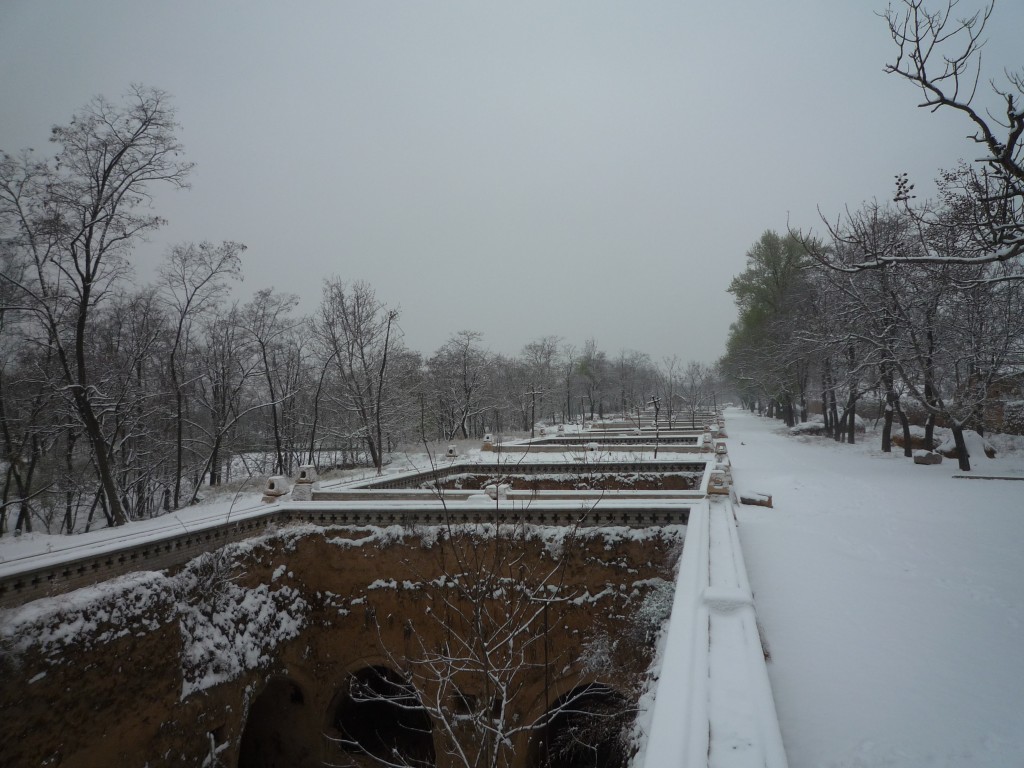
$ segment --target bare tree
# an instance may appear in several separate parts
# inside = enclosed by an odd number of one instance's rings
[[[578,371],[589,407],[591,420],[595,417],[595,409],[603,418],[604,397],[609,377],[607,354],[598,348],[596,340],[592,338],[586,341],[579,358]]]
[[[572,401],[574,392],[574,386],[579,358],[578,350],[574,345],[566,344],[562,346],[559,365],[560,377],[564,390],[566,410],[563,417],[563,421],[572,419],[573,415]]]
[[[982,415],[996,385],[1013,371],[1022,337],[1020,325],[1011,309],[1021,301],[1021,280],[1009,279],[1017,267],[1005,261],[963,261],[958,255],[974,251],[977,234],[977,197],[947,185],[939,202],[925,204],[926,218],[904,208],[884,208],[876,204],[866,205],[829,229],[833,240],[827,248],[806,243],[808,252],[827,269],[820,273],[824,293],[832,292],[842,315],[831,331],[837,353],[831,360],[845,360],[848,380],[863,380],[862,392],[880,383],[886,402],[882,450],[889,450],[889,434],[894,414],[904,426],[905,454],[910,452],[909,423],[900,405],[897,383],[927,414],[925,443],[930,447],[936,419],[943,419],[953,432],[963,470],[970,469],[962,432],[971,423],[982,429]],[[963,169],[944,175],[947,182],[965,178]],[[880,263],[868,271],[856,267],[870,259]],[[877,368],[876,379],[864,379],[870,368]]]
[[[400,348],[397,320],[399,313],[380,302],[369,283],[359,282],[349,285],[334,277],[325,284],[322,299],[314,325],[320,348],[320,356],[324,363],[333,365],[340,384],[339,399],[344,409],[354,417],[372,462],[378,473],[382,471],[384,456],[385,421],[393,384],[389,362]]]
[[[960,278],[945,274],[949,269],[959,270],[964,268],[940,265],[928,266],[915,281],[915,290],[899,297],[898,310],[906,332],[904,352],[894,361],[908,391],[930,417],[931,424],[936,416],[947,422],[953,435],[961,470],[969,472],[971,465],[963,433],[968,426],[981,424],[984,410],[998,384],[1013,375],[1021,358],[1021,347],[1024,336],[1024,294],[1019,281],[997,282],[978,281],[968,288],[959,287]]]
[[[614,365],[613,372],[616,379],[616,385],[619,391],[619,405],[623,415],[645,405],[650,394],[655,388],[655,369],[650,357],[646,353],[635,350],[624,349],[620,351]]]
[[[538,408],[542,419],[546,408],[550,409],[549,414],[551,423],[556,422],[555,411],[557,404],[557,398],[548,396],[557,390],[557,363],[561,340],[559,336],[548,335],[527,343],[520,354],[527,366],[530,380],[530,390],[536,394],[531,395],[531,407],[535,421]]]
[[[170,250],[160,271],[160,285],[161,297],[168,310],[173,334],[168,355],[168,365],[175,402],[175,476],[171,502],[174,510],[180,507],[181,485],[184,469],[184,404],[186,389],[192,382],[187,372],[194,340],[193,329],[203,314],[213,308],[227,290],[226,279],[239,279],[241,265],[239,256],[246,246],[232,242],[225,242],[217,246],[207,242],[197,244],[184,244],[175,246]]]
[[[483,417],[492,421],[489,425],[491,431],[501,433],[508,426],[523,430],[530,430],[536,414],[536,398],[543,393],[535,388],[531,379],[531,369],[522,358],[495,355],[491,362],[492,371],[488,378],[492,393],[492,410]]]
[[[256,380],[262,377],[262,359],[250,335],[244,331],[241,313],[237,306],[233,305],[225,309],[218,309],[201,319],[197,352],[196,413],[189,425],[193,435],[193,449],[201,452],[199,476],[209,475],[209,485],[218,486],[224,481],[223,466],[230,466],[232,435],[238,423],[251,413],[265,407],[266,401],[257,394]],[[187,503],[193,503],[201,485],[197,482]]]
[[[286,453],[282,433],[282,404],[295,395],[294,390],[288,388],[279,375],[286,353],[284,348],[291,330],[301,325],[301,321],[290,316],[298,301],[298,297],[292,294],[275,293],[271,288],[259,290],[252,300],[243,307],[241,317],[243,332],[249,335],[259,357],[267,394],[264,407],[269,412],[274,453],[274,472],[283,473],[287,471]]]
[[[167,443],[163,428],[168,422],[160,373],[164,370],[160,357],[167,334],[165,316],[152,288],[148,287],[116,296],[96,315],[87,350],[87,359],[97,361],[95,385],[106,393],[105,424],[117,473],[115,477],[124,506],[137,516],[155,512],[154,496],[159,487],[168,485],[165,451]],[[108,511],[105,498],[101,496],[98,502],[106,515]]]
[[[0,535],[7,531],[8,510],[17,509],[15,530],[32,531],[32,507],[35,498],[47,491],[52,482],[45,480],[37,487],[46,456],[52,453],[62,428],[64,410],[56,390],[50,386],[54,365],[52,344],[35,337],[38,326],[18,308],[18,297],[15,285],[24,266],[13,263],[14,253],[0,245],[0,269],[12,276],[12,281],[0,280],[0,444],[2,448],[4,477],[0,499]]]
[[[428,361],[429,379],[436,420],[443,439],[450,440],[460,433],[464,439],[470,437],[470,423],[490,408],[490,400],[485,397],[490,357],[480,344],[482,335],[477,332],[463,330],[453,335]]]
[[[980,107],[978,87],[982,77],[982,49],[985,31],[996,3],[992,0],[981,10],[964,17],[956,16],[960,0],[948,0],[936,10],[930,10],[928,0],[900,0],[883,13],[896,49],[896,56],[884,69],[914,85],[923,96],[919,106],[934,111],[952,111],[964,117],[975,131],[971,138],[984,154],[972,165],[963,167],[962,182],[975,201],[976,226],[968,248],[952,253],[927,248],[913,252],[878,251],[844,268],[852,270],[874,269],[890,263],[938,263],[972,265],[1016,261],[1024,252],[1024,70],[1006,71],[1002,85],[991,80],[991,89],[999,108]],[[898,179],[895,199],[921,218],[928,219],[928,211],[911,209],[912,186],[904,175]],[[1024,273],[1017,270],[1001,275],[1001,279],[1024,279]]]
[[[93,459],[114,524],[121,525],[129,519],[117,492],[110,442],[103,425],[106,394],[93,382],[86,349],[92,314],[127,272],[125,257],[140,239],[163,223],[160,218],[145,211],[153,184],[182,187],[192,164],[180,160],[182,148],[175,136],[174,112],[164,91],[133,85],[123,105],[116,105],[99,96],[77,113],[68,125],[54,127],[51,139],[59,148],[53,162],[33,160],[29,152],[16,159],[5,153],[0,161],[0,223],[8,239],[25,253],[31,267],[16,286],[53,341],[56,356],[92,452]]]
[[[682,400],[690,416],[691,428],[696,428],[698,415],[702,414],[711,401],[711,370],[707,365],[696,361],[690,361],[682,372],[679,390]]]
[[[668,424],[668,428],[671,429],[673,425],[674,400],[676,396],[676,383],[680,365],[680,361],[677,354],[663,357],[660,371],[664,390],[664,399],[666,403]]]
[[[824,351],[831,392],[827,396],[835,400],[836,370],[846,368],[847,402],[844,418],[847,440],[852,442],[854,424],[847,414],[862,394],[878,386],[884,397],[882,451],[891,452],[891,432],[894,418],[898,416],[904,432],[904,452],[909,456],[911,451],[909,421],[901,405],[897,359],[901,352],[903,324],[896,311],[899,298],[908,288],[907,280],[913,268],[887,264],[870,271],[847,272],[843,266],[864,261],[867,254],[906,253],[913,236],[914,224],[905,212],[873,202],[847,215],[843,224],[831,230],[832,237],[829,246],[815,240],[803,241],[808,252],[823,268],[814,273],[818,296],[829,299],[829,313],[802,324],[801,340]],[[832,429],[834,436],[841,437],[841,430]],[[814,315],[816,306],[808,309]]]

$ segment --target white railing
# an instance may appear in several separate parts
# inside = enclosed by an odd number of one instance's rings
[[[783,745],[731,502],[727,496],[691,508],[670,622],[666,635],[661,669],[643,762],[644,768],[694,768],[698,766],[749,766],[753,768],[786,768],[788,764]]]

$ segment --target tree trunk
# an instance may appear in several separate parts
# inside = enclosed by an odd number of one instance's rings
[[[913,453],[911,432],[909,420],[905,412],[902,408],[898,407],[898,417],[901,424],[904,438],[904,448],[903,452],[905,457],[911,457]],[[928,450],[931,450],[929,445]]]
[[[93,409],[89,394],[91,390],[87,379],[86,352],[87,318],[91,303],[91,285],[87,280],[82,287],[82,292],[79,300],[75,328],[75,375],[73,379],[73,400],[83,424],[94,455],[95,466],[109,506],[109,519],[114,526],[124,525],[127,521],[127,515],[121,504],[109,459],[107,444],[102,433],[102,429]],[[69,362],[60,347],[58,353],[62,360],[63,367],[71,380]],[[86,251],[86,264],[91,262],[87,246]]]
[[[74,398],[85,427],[86,435],[91,445],[100,481],[104,491],[109,511],[109,518],[113,526],[124,525],[128,521],[115,484],[107,450],[106,442],[103,437],[99,422],[83,389],[79,386],[74,393]]]
[[[959,469],[965,472],[971,471],[970,459],[963,435],[963,426],[955,422],[951,424],[951,430],[954,438],[954,442],[957,450]]]
[[[926,420],[925,431],[926,450],[931,450],[934,444],[935,411],[938,405],[934,383],[933,357],[932,352],[935,345],[933,332],[930,324],[927,331],[927,351],[924,368],[924,393],[925,401],[930,411]]]
[[[839,426],[839,419],[837,403],[834,392],[829,393],[828,409],[829,415],[828,419],[830,426],[830,436],[834,439],[838,439],[837,437]]]
[[[825,434],[831,436],[832,432],[827,396],[828,391],[827,380],[824,365],[821,374],[821,408],[823,425]]]
[[[275,474],[285,473],[285,462],[278,416],[276,391],[274,385],[266,346],[261,340],[261,357],[270,400],[269,406],[271,417],[275,454]]]
[[[893,374],[887,363],[880,363],[880,378],[885,390],[885,402],[883,427],[881,439],[881,451],[887,453],[891,452],[891,433],[895,411],[898,407],[898,397],[895,391]]]
[[[175,387],[176,405],[175,454],[176,467],[173,494],[173,506],[175,510],[179,509],[183,463],[183,399],[181,389],[177,382],[177,377],[174,371],[175,364],[174,355],[172,351],[171,360],[172,377]]]
[[[838,442],[839,438],[839,420],[838,407],[835,389],[833,385],[829,391],[829,406],[832,428],[832,435]]]
[[[974,420],[975,429],[981,437],[985,437],[984,405],[980,402],[974,410]]]
[[[934,430],[936,418],[935,413],[929,413],[926,419],[925,428],[925,448],[930,451],[934,445]]]
[[[376,394],[374,405],[374,421],[375,435],[378,453],[374,460],[376,471],[378,475],[382,474],[383,459],[382,452],[382,406],[385,386],[391,327],[395,314],[389,312],[387,320],[381,363],[378,372]]]
[[[19,506],[19,512],[15,527],[15,531],[32,532],[32,526],[29,505],[23,501]]]
[[[0,536],[1,538],[7,529],[8,514],[7,509],[11,479],[11,465],[8,465],[8,469],[2,493],[0,496]]]
[[[215,439],[214,446],[211,454],[209,470],[209,485],[213,487],[221,484],[220,453],[220,449],[221,439],[219,435]]]
[[[102,494],[102,489],[98,489],[90,506],[85,529],[85,533],[90,530],[94,516],[95,511],[100,501]]]
[[[310,436],[307,463],[315,465],[315,456],[316,434],[318,428],[319,418],[319,404],[322,393],[324,381],[328,368],[328,366],[333,358],[333,354],[322,367],[318,382],[313,399],[313,412],[312,423],[310,429]]]
[[[891,439],[891,434],[894,415],[890,404],[887,403],[884,410],[883,423],[883,428],[881,438],[881,452],[891,453],[892,448]]]
[[[113,519],[104,489],[101,485],[98,491],[98,495],[101,510],[108,525],[112,527],[114,524]]]

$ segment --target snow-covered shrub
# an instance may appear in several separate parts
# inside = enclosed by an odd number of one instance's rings
[[[619,642],[618,638],[613,640],[607,633],[602,632],[589,638],[582,643],[582,671],[584,675],[592,674],[598,676],[613,672],[616,668],[614,658]]]
[[[670,616],[674,599],[675,584],[660,578],[653,578],[644,583],[649,587],[633,617],[632,632],[634,641],[648,643],[652,641]]]
[[[994,447],[974,430],[964,430],[963,436],[969,457],[977,459],[982,457],[995,458],[996,453]],[[953,458],[957,457],[957,450],[952,433],[950,431],[936,451],[947,458]]]
[[[1005,433],[1016,435],[1024,435],[1024,401],[1019,400],[1017,401],[1008,401],[1003,403],[1002,423],[999,430]]]
[[[821,416],[815,416],[809,421],[795,425],[789,430],[792,435],[821,435],[825,433],[825,425]],[[854,428],[856,433],[863,433],[866,429],[866,425],[864,419],[858,415],[854,415]],[[841,423],[841,428],[845,430],[845,424]]]
[[[58,659],[71,647],[97,647],[122,637],[158,629],[174,598],[167,577],[157,572],[144,571],[133,573],[46,600],[37,600],[3,612],[3,620],[0,624],[0,637],[9,650],[18,653],[35,646],[48,656]]]
[[[798,435],[819,435],[824,433],[825,426],[823,421],[819,417],[809,421],[795,425],[789,429],[791,434]]]
[[[925,445],[925,428],[917,425],[910,425],[911,445],[912,449],[922,449],[928,451],[934,448],[941,442],[940,437],[941,430],[936,430],[933,435],[932,445]],[[902,427],[898,423],[894,423],[891,435],[892,443],[897,446],[903,447],[904,443],[904,436]]]
[[[273,591],[268,583],[244,588],[236,583],[245,573],[237,573],[231,547],[199,556],[179,575],[176,589],[178,600],[177,610],[182,640],[182,699],[193,693],[234,678],[243,672],[269,664],[274,649],[282,643],[295,637],[304,626],[309,607],[297,589],[284,585]]]

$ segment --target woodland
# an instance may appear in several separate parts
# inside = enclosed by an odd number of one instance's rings
[[[296,296],[263,287],[247,302],[232,297],[244,271],[244,245],[236,242],[177,243],[166,252],[154,281],[142,285],[132,274],[132,250],[164,221],[147,206],[156,187],[185,187],[193,165],[184,159],[173,107],[166,92],[136,85],[121,103],[97,97],[51,134],[55,155],[42,159],[30,150],[0,156],[0,436],[3,447],[0,530],[71,532],[157,515],[200,501],[203,488],[274,474],[291,474],[303,463],[323,470],[364,465],[380,470],[399,447],[514,431],[529,432],[539,420],[550,424],[635,410],[663,400],[666,418],[693,416],[715,396],[713,368],[672,355],[659,362],[633,349],[610,356],[592,338],[578,347],[551,335],[527,342],[517,356],[491,353],[479,332],[459,330],[429,356],[403,345],[400,311],[387,305],[368,283],[325,277],[319,306],[303,311]]]
[[[986,86],[980,59],[985,29],[994,11],[993,3],[970,17],[959,17],[956,1],[935,12],[919,0],[907,0],[884,14],[897,53],[885,71],[912,84],[922,97],[919,106],[969,125],[972,161],[960,161],[939,172],[934,199],[919,200],[907,174],[896,174],[890,201],[869,201],[835,216],[822,212],[822,231],[766,231],[747,253],[747,268],[729,285],[740,313],[731,330],[722,366],[747,403],[760,403],[791,426],[808,418],[811,400],[816,401],[826,432],[839,440],[854,441],[858,407],[884,420],[882,451],[890,451],[893,422],[902,428],[904,451],[911,454],[911,421],[925,426],[924,448],[933,448],[935,425],[951,429],[961,470],[971,469],[963,431],[1023,431],[1024,369],[1024,71],[1007,71]]]

